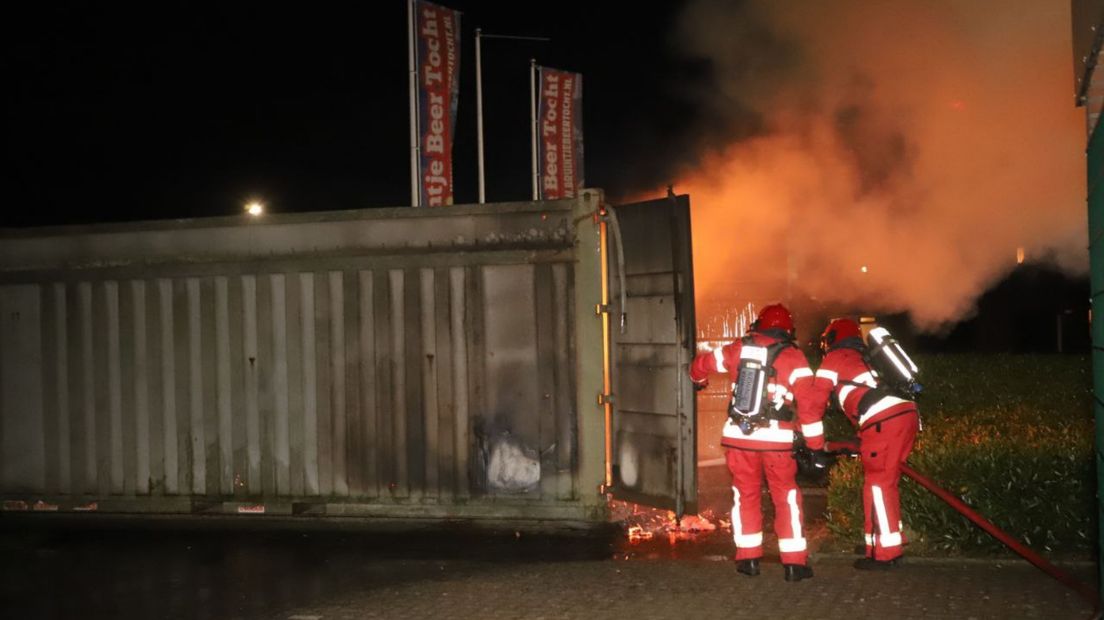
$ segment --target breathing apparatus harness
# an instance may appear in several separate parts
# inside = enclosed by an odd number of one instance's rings
[[[858,402],[857,410],[859,418],[873,405],[886,396],[895,396],[902,399],[915,402],[922,391],[922,386],[917,380],[918,370],[896,340],[884,328],[880,328],[879,338],[869,337],[869,344],[864,342],[859,338],[849,338],[835,344],[829,350],[845,348],[854,350],[861,354],[864,364],[874,379],[874,387],[867,383],[843,379],[838,380],[841,384],[867,389]]]
[[[767,389],[771,380],[777,373],[773,363],[781,351],[796,345],[788,333],[780,330],[765,330],[764,334],[770,336],[779,336],[773,332],[778,331],[781,335],[778,341],[765,346],[756,344],[752,335],[744,336],[741,340],[741,350],[737,376],[733,389],[728,411],[729,419],[746,435],[774,420],[781,421],[791,421],[794,415],[792,408],[783,401],[777,403],[771,401]]]

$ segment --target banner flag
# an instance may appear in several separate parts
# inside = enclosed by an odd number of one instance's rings
[[[538,160],[541,198],[548,200],[573,197],[584,187],[584,159],[582,117],[582,75],[577,73],[538,67],[539,108],[537,121],[538,133]]]
[[[454,130],[457,113],[460,51],[460,12],[422,0],[416,0],[415,30],[417,39],[418,112],[419,144],[419,205],[424,206],[440,206],[454,204],[453,177],[453,152]]]

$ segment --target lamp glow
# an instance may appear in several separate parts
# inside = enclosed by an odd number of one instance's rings
[[[247,204],[245,208],[246,212],[250,215],[255,217],[264,214],[264,209],[263,205],[259,202],[254,201]]]

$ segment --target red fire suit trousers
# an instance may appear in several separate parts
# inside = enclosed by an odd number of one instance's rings
[[[919,418],[916,411],[910,411],[884,421],[868,425],[860,433],[861,458],[864,474],[863,501],[864,513],[864,532],[866,556],[877,560],[886,561],[902,556],[904,541],[900,509],[899,483],[901,475],[901,467],[906,461],[912,449],[918,429]]]
[[[780,556],[782,564],[807,564],[807,546],[804,531],[802,494],[796,483],[797,466],[791,451],[761,451],[726,448],[726,461],[733,480],[734,505],[732,511],[732,526],[737,560],[759,558],[763,555],[762,546],[763,537],[761,503],[762,481],[764,474],[775,510],[775,532],[778,538]]]

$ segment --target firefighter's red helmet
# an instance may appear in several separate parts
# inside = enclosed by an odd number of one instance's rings
[[[792,333],[794,330],[794,325],[791,313],[786,307],[780,304],[773,304],[765,307],[761,310],[754,325],[754,329],[758,331],[769,329],[780,329]]]
[[[858,324],[854,320],[847,318],[836,318],[829,322],[821,336],[821,346],[826,349],[831,347],[841,341],[850,338],[861,338],[861,330]]]

